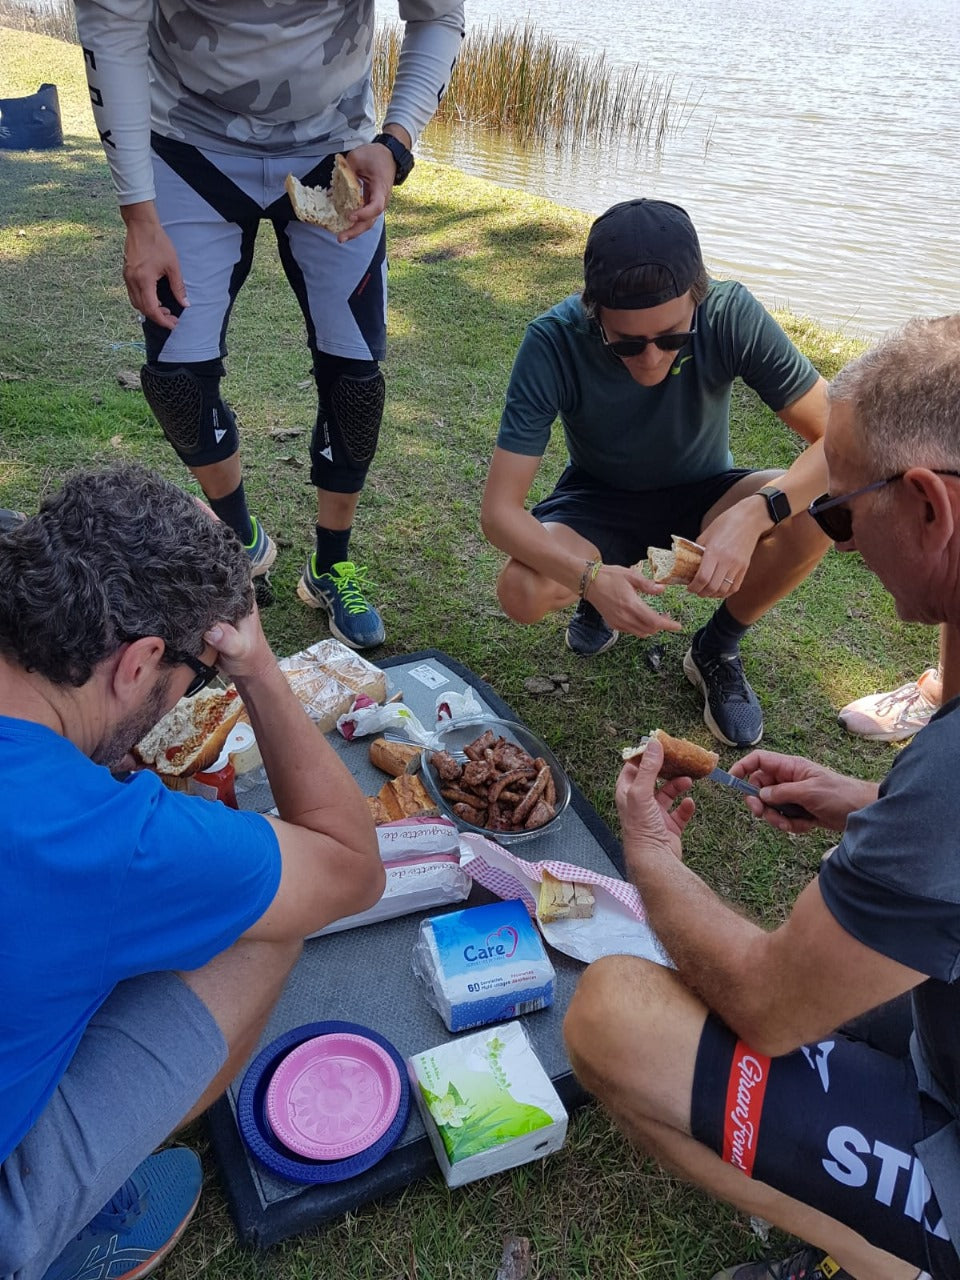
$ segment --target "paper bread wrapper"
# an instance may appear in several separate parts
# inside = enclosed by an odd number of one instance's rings
[[[573,864],[552,860],[528,862],[515,856],[494,841],[480,835],[460,833],[461,865],[472,878],[503,899],[519,897],[551,946],[575,959],[588,963],[605,955],[626,954],[648,959],[667,967],[673,967],[672,962],[647,921],[641,898],[635,887],[626,882]],[[595,899],[594,915],[587,919],[570,919],[548,924],[536,916],[539,889],[544,869],[558,879],[588,884],[593,890]]]
[[[358,694],[364,694],[375,702],[382,702],[386,695],[386,677],[382,671],[357,653],[332,637],[280,660],[279,665],[294,691],[322,732],[328,732],[336,726],[337,720],[349,710]]]

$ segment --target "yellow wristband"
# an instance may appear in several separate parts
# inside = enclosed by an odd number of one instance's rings
[[[585,561],[583,571],[581,575],[578,591],[579,598],[584,600],[585,594],[589,587],[595,580],[600,570],[603,566],[602,558],[591,561]]]

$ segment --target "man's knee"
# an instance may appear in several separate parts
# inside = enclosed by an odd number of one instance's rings
[[[318,414],[311,440],[311,481],[318,488],[333,492],[356,493],[361,490],[378,445],[385,400],[385,380],[376,360],[363,361],[317,353],[314,358],[314,370],[318,393]]]
[[[141,384],[145,398],[158,421],[165,436],[185,464],[190,468],[211,465],[231,457],[238,451],[239,439],[234,415],[220,396],[220,382],[224,372],[222,360],[186,363],[148,363],[141,367]]]
[[[695,1054],[706,1010],[672,970],[635,956],[607,956],[591,964],[582,976],[564,1019],[564,1036],[572,1068],[583,1086],[608,1105],[628,1095],[639,1101],[662,1092],[667,1064],[690,1060]]]
[[[496,590],[498,601],[504,613],[511,621],[523,625],[529,625],[540,621],[552,608],[550,597],[556,593],[556,585],[518,562],[510,559],[498,578]]]

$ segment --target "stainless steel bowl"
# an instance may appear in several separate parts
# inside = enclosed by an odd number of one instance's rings
[[[453,812],[452,804],[440,794],[442,783],[431,761],[434,748],[425,748],[422,753],[421,773],[425,787],[443,815],[449,818],[462,830],[482,834],[500,843],[513,843],[554,831],[570,802],[571,786],[568,777],[545,742],[519,723],[492,717],[488,717],[467,723],[452,723],[441,731],[441,743],[439,749],[446,750],[455,755],[462,755],[464,748],[489,729],[497,736],[516,744],[535,758],[541,757],[550,768],[557,796],[554,816],[540,827],[514,832],[497,830],[472,824]]]

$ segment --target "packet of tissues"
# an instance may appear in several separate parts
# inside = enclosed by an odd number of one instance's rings
[[[408,1064],[416,1100],[430,1141],[448,1187],[455,1187],[550,1154],[562,1147],[567,1127],[567,1113],[519,1022],[512,1022],[483,1030],[410,1057]]]
[[[550,1006],[554,997],[554,969],[526,909],[521,901],[507,901],[475,907],[423,920],[413,957],[413,970],[426,986],[428,1000],[440,1014],[449,1030],[456,1031],[528,1013]]]

